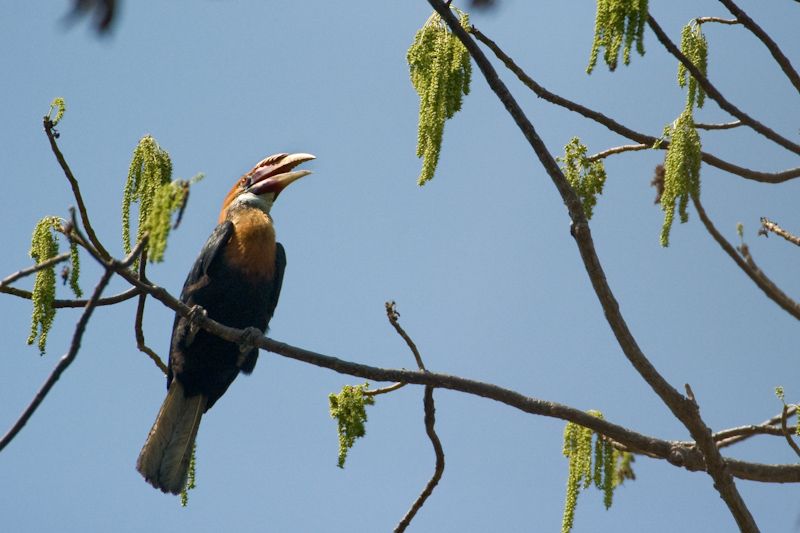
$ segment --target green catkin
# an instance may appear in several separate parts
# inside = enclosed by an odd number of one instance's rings
[[[123,195],[122,218],[123,246],[125,253],[130,253],[132,247],[130,231],[130,209],[132,203],[137,202],[139,212],[136,239],[137,243],[145,233],[149,233],[149,240],[147,245],[148,257],[151,262],[159,262],[163,260],[169,234],[172,228],[171,221],[172,215],[181,209],[186,200],[190,185],[203,178],[201,174],[188,181],[184,180],[171,181],[172,164],[168,153],[160,147],[151,136],[144,136],[134,151]]]
[[[189,495],[188,497],[189,491],[190,491],[196,488],[196,442],[193,446],[189,465],[188,469],[187,484],[181,492],[180,497],[181,506],[185,508],[188,504]]]
[[[675,202],[679,202],[678,208],[681,224],[688,221],[687,205],[690,196],[699,195],[700,187],[701,145],[700,138],[694,126],[691,108],[686,108],[675,122],[671,134],[671,140],[665,157],[664,170],[664,190],[660,200],[661,207],[665,214],[660,240],[662,246],[667,247],[669,243],[669,237],[675,213]]]
[[[595,22],[595,30],[587,73],[591,73],[596,65],[600,49],[604,49],[603,59],[611,71],[616,70],[620,49],[623,48],[623,61],[625,65],[629,65],[631,49],[635,41],[637,53],[644,56],[644,47],[643,43],[644,27],[648,14],[648,0],[597,0],[597,6]]]
[[[591,162],[587,157],[587,149],[577,137],[573,137],[565,147],[565,156],[556,158],[559,162],[564,163],[562,170],[568,181],[580,198],[587,219],[591,219],[593,215],[593,210],[596,205],[598,196],[602,194],[603,188],[606,180],[606,176],[603,161],[599,159]]]
[[[57,97],[50,103],[50,109],[47,116],[50,120],[52,125],[56,126],[64,116],[66,109],[65,100],[61,97]],[[55,109],[56,113],[55,118],[50,118],[50,117]]]
[[[329,394],[329,408],[331,417],[337,420],[339,447],[337,466],[343,469],[349,449],[354,445],[356,439],[365,436],[365,425],[367,420],[366,405],[374,405],[374,397],[364,394],[369,384],[355,386],[344,386],[339,394]]]
[[[55,265],[52,266],[37,271],[32,293],[32,300],[33,308],[30,334],[27,340],[27,344],[32,345],[38,339],[38,347],[41,355],[45,354],[47,337],[54,321],[56,311],[53,305],[55,298],[56,282]],[[35,227],[31,241],[30,256],[39,264],[58,255],[58,245],[57,238],[53,230],[61,227],[61,219],[54,216],[48,216],[40,220]]]
[[[134,151],[123,194],[122,216],[123,248],[125,253],[129,254],[132,248],[130,234],[130,208],[132,203],[138,202],[139,212],[136,240],[138,242],[146,231],[148,219],[156,196],[160,188],[170,183],[172,168],[172,164],[167,152],[160,148],[153,137],[146,136],[141,139]]]
[[[563,455],[568,458],[569,464],[564,511],[562,519],[562,533],[569,533],[573,527],[578,495],[582,489],[589,488],[592,484],[604,493],[604,502],[606,509],[610,508],[612,502],[614,489],[622,482],[616,479],[634,478],[631,468],[632,454],[616,452],[609,439],[595,434],[591,429],[569,422],[565,425],[562,451]],[[591,410],[587,413],[603,420],[602,412]],[[622,474],[617,467],[618,460],[622,460],[623,464],[620,468],[625,470]]]
[[[707,75],[708,45],[700,25],[693,21],[688,24],[682,29],[681,40],[681,51],[698,69],[705,76]],[[696,104],[697,108],[702,108],[705,100],[705,92],[693,76],[689,73],[683,63],[679,62],[678,69],[678,82],[680,87],[688,86],[686,108],[691,108]]]
[[[424,160],[417,184],[423,185],[432,179],[439,160],[445,121],[461,109],[463,96],[469,93],[471,74],[471,65],[469,53],[457,37],[450,32],[447,26],[438,14],[434,12],[417,33],[413,42],[407,53],[411,81],[420,98],[418,136],[416,155]],[[468,14],[454,8],[461,25],[466,29],[469,25]]]

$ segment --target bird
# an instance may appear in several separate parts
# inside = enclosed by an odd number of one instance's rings
[[[249,343],[235,344],[197,327],[197,312],[230,327],[266,333],[279,299],[286,263],[285,249],[276,239],[270,210],[278,195],[291,183],[311,173],[307,170],[294,170],[299,164],[315,159],[314,155],[303,153],[279,153],[265,158],[237,181],[224,199],[217,226],[204,244],[185,281],[180,299],[194,310],[188,319],[176,313],[171,337],[167,378],[167,394],[138,458],[136,468],[149,484],[166,493],[179,494],[187,483],[189,464],[201,418],[225,392],[240,372],[251,374],[256,364],[259,350]]]

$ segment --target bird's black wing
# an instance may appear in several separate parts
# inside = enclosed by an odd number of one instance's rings
[[[234,229],[233,223],[226,220],[218,225],[207,240],[200,252],[185,281],[180,300],[188,305],[193,293],[207,285],[209,281],[208,276],[208,272],[212,264],[217,258],[232,234]]]
[[[279,300],[286,264],[286,257],[285,250],[281,243],[277,242],[276,245],[276,265],[272,289],[268,302],[268,322],[273,315]]]
[[[186,279],[182,290],[180,300],[190,306],[195,304],[193,296],[211,283],[208,273],[212,265],[221,254],[221,252],[233,233],[234,227],[230,221],[224,221],[217,226],[209,237],[201,250]],[[182,317],[176,313],[173,328],[168,366],[167,383],[168,389],[173,377],[173,356],[182,357],[181,351],[175,349],[184,343],[191,335],[191,326],[188,319]],[[183,364],[178,360],[179,365]]]

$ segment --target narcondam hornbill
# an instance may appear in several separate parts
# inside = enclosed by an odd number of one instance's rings
[[[181,301],[197,310],[203,309],[211,319],[234,328],[257,328],[265,333],[279,299],[286,260],[284,249],[276,240],[270,211],[274,201],[286,186],[311,172],[307,170],[293,170],[298,164],[314,159],[314,155],[281,153],[265,158],[237,181],[224,200],[218,224],[206,242],[187,277],[181,295]],[[192,320],[176,314],[171,339],[167,380],[168,392],[137,461],[137,469],[149,483],[165,492],[176,494],[184,490],[193,447],[202,415],[223,395],[240,371],[249,374],[254,370],[259,350],[226,341],[196,326]]]

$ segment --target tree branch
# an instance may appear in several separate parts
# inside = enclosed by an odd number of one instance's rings
[[[781,436],[783,431],[775,425],[781,422],[782,414],[778,414],[760,424],[743,426],[728,429],[717,432],[712,436],[717,443],[718,448],[726,447],[738,443],[755,435],[762,434]],[[791,415],[796,412],[796,406],[790,406],[788,414]]]
[[[762,41],[795,88],[800,92],[800,76],[793,67],[790,61],[767,33],[740,8],[735,4],[733,0],[720,0],[721,3],[734,15],[738,21]]]
[[[800,154],[800,145],[797,144],[782,136],[753,118],[728,101],[716,88],[678,48],[670,39],[652,16],[648,14],[648,24],[667,51],[680,61],[697,81],[707,95],[717,102],[720,107],[763,136],[794,153]]]
[[[88,301],[84,310],[76,325],[69,350],[59,361],[40,389],[12,427],[0,440],[0,452],[10,443],[26,424],[65,370],[69,367],[77,355],[85,329],[101,295],[116,270],[108,265]],[[121,266],[129,265],[142,250],[142,246],[138,246],[123,262],[110,261]]]
[[[800,448],[797,444],[793,439],[791,434],[787,426],[788,406],[784,404],[781,417],[781,427],[782,433],[786,440],[789,445],[796,454],[800,457]]]
[[[710,130],[720,130],[731,129],[742,126],[742,122],[738,120],[729,122],[713,124],[715,123],[695,123],[695,128],[699,129]]]
[[[8,276],[0,281],[0,288],[3,288],[20,279],[35,273],[43,269],[47,268],[64,261],[70,258],[70,252],[66,252],[61,254],[27,268],[18,271]]]
[[[82,223],[89,238],[94,247],[98,250],[103,258],[107,260],[112,257],[103,246],[97,237],[90,222],[77,179],[74,176],[57,144],[54,129],[54,125],[48,116],[45,116],[43,120],[44,129],[50,143],[51,149],[69,182],[80,213]]]
[[[705,227],[712,237],[729,256],[767,296],[796,319],[800,320],[800,306],[779,288],[756,266],[751,257],[749,261],[742,257],[736,250],[721,234],[716,228],[706,213],[702,204],[697,196],[692,197],[699,216]],[[743,248],[743,255],[747,248]]]
[[[143,317],[147,293],[142,292],[139,295],[135,320],[134,328],[137,347],[140,351],[146,354],[166,376],[168,373],[168,368],[158,354],[146,345],[143,329]],[[147,250],[144,248],[139,261],[139,279],[147,283],[146,271],[147,255]]]
[[[611,131],[636,142],[653,146],[657,144],[658,148],[665,150],[670,146],[668,141],[638,132],[619,123],[613,119],[601,113],[569,100],[549,91],[535,81],[523,70],[493,41],[480,32],[474,25],[469,32],[486,45],[507,68],[517,76],[519,80],[541,98],[553,104],[577,113],[604,126]],[[706,152],[701,152],[702,159],[705,163],[725,171],[751,180],[767,183],[781,183],[800,176],[800,167],[774,173],[759,171],[742,167],[726,161]]]
[[[432,444],[435,454],[435,468],[432,476],[417,499],[395,529],[394,533],[400,533],[404,532],[417,513],[422,507],[435,488],[442,477],[445,465],[445,458],[441,442],[435,430],[435,406],[433,396],[433,386],[427,385],[425,389],[423,402],[425,415],[424,420],[427,434]],[[420,372],[427,372],[416,345],[399,323],[399,313],[396,309],[395,301],[386,301],[385,306],[388,319],[396,331],[404,340],[413,353]]]
[[[121,293],[110,297],[99,299],[96,303],[96,307],[117,304],[132,298],[140,294],[140,288],[133,287]],[[53,308],[81,308],[86,306],[89,300],[81,299],[56,299],[53,303]],[[30,300],[33,294],[29,291],[0,285],[0,293],[7,294]]]
[[[411,521],[438,484],[443,474],[445,463],[443,448],[434,428],[435,418],[435,411],[432,386],[425,386],[424,399],[425,422],[426,432],[433,446],[436,458],[435,469],[434,474],[428,482],[420,495],[395,529],[395,533],[401,533],[406,530]]]
[[[614,147],[587,157],[587,161],[595,161],[620,153],[631,151],[638,151],[651,149],[653,145],[641,144],[637,144],[633,145],[625,145]]]
[[[771,221],[765,217],[760,218],[762,229],[758,232],[767,235],[767,232],[772,232],[782,237],[786,240],[800,247],[800,237],[794,235],[780,227],[777,223]]]
[[[710,431],[701,418],[697,404],[683,396],[662,377],[642,352],[627,325],[619,309],[619,305],[608,284],[601,264],[595,250],[590,228],[582,208],[581,201],[566,179],[557,163],[538,135],[533,126],[499,77],[487,58],[462,27],[449,8],[439,0],[428,1],[464,45],[480,69],[490,87],[504,105],[535,153],[560,194],[572,221],[572,232],[588,275],[608,322],[628,360],[641,376],[689,431],[705,459],[708,473],[714,481],[714,485],[742,531],[758,531],[752,515],[742,499],[724,460],[712,440]]]
[[[719,17],[707,16],[705,17],[699,17],[693,20],[698,24],[709,23],[713,22],[714,23],[718,23],[728,25],[736,25],[740,23],[738,20],[733,19],[724,19]]]

